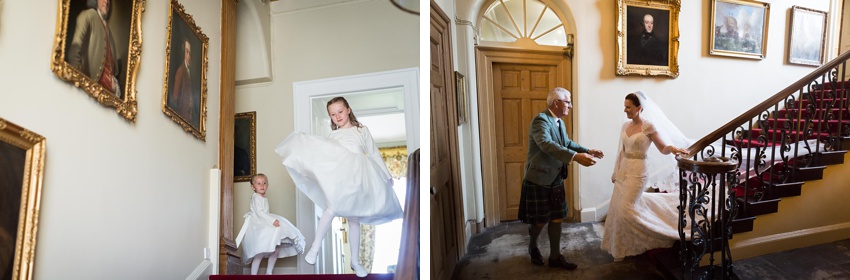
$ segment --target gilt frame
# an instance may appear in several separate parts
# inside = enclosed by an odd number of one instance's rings
[[[86,18],[83,14],[87,11],[85,0],[59,0],[59,7],[50,68],[55,75],[62,80],[72,83],[104,106],[114,108],[118,115],[131,122],[135,122],[138,109],[136,82],[141,58],[142,37],[141,18],[146,0],[135,0],[115,2],[119,5],[111,5],[110,18],[107,24],[109,32],[114,40],[116,51],[113,57],[121,63],[117,63],[119,69],[115,70],[118,92],[106,88],[84,71],[82,61],[87,61],[88,51],[83,58],[82,51],[72,51],[82,49],[81,42],[89,37],[83,36],[84,32],[77,31],[85,25],[76,26]],[[68,30],[70,25],[74,30]],[[122,57],[127,61],[122,63]],[[74,41],[75,35],[79,37]],[[74,55],[68,53],[78,53]]]
[[[185,130],[200,140],[205,141],[207,110],[206,106],[207,96],[207,88],[208,54],[209,39],[196,24],[192,16],[187,13],[182,5],[177,0],[171,0],[167,33],[162,108],[163,113]],[[185,63],[186,50],[185,44],[189,43],[189,64]],[[182,83],[188,79],[184,87]],[[182,85],[174,86],[174,82]],[[200,50],[200,56],[196,55]],[[184,92],[189,88],[189,92]],[[177,72],[189,73],[182,74]]]
[[[39,213],[44,173],[46,140],[43,136],[0,118],[0,164],[3,168],[0,183],[0,195],[3,199],[3,206],[8,206],[8,202],[14,203],[16,199],[20,199],[19,207],[10,213],[1,213],[3,221],[17,221],[15,230],[6,228],[6,223],[0,224],[0,232],[16,231],[14,246],[12,273],[12,280],[28,280],[33,279]],[[3,254],[7,253],[4,248]]]
[[[711,0],[711,22],[710,26],[709,54],[713,55],[755,59],[762,59],[766,57],[770,8],[770,3],[748,0]],[[743,29],[752,24],[756,25],[748,31]],[[744,26],[739,30],[738,25]]]
[[[256,111],[251,112],[237,113],[234,120],[234,182],[248,182],[253,175],[257,174],[256,155]],[[240,167],[243,163],[238,150],[241,149],[248,155],[248,164],[247,173],[240,172]]]
[[[681,0],[618,0],[617,44],[618,50],[616,75],[665,76],[676,78],[679,74],[678,54],[679,44],[679,34],[678,23],[681,6]],[[655,29],[651,31],[658,43],[654,44],[642,44],[641,38],[644,34],[644,17],[648,15],[653,17]],[[644,46],[654,45],[656,47],[644,49]]]

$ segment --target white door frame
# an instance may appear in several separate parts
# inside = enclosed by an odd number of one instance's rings
[[[357,92],[402,87],[404,97],[405,125],[406,129],[408,154],[420,147],[420,136],[419,129],[420,125],[419,100],[419,68],[407,68],[396,70],[298,82],[293,83],[293,107],[295,131],[312,133],[312,113],[311,98],[335,96]],[[316,223],[316,217],[322,213],[316,213],[316,208],[313,202],[301,191],[296,191],[296,225],[305,237],[309,248],[315,235]],[[299,274],[322,273],[332,273],[332,265],[325,265],[321,256],[314,267],[303,263],[304,255],[298,255],[297,269]]]

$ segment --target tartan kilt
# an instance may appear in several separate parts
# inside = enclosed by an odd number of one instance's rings
[[[556,180],[557,183],[549,186],[536,184],[523,179],[521,191],[520,203],[518,213],[518,217],[522,222],[530,224],[541,224],[550,222],[552,220],[565,218],[567,213],[566,201],[564,198],[564,189],[563,180]],[[554,190],[556,196],[560,195],[560,199],[552,200]]]

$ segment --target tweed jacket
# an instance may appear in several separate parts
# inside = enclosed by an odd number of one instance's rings
[[[570,140],[563,126],[560,133],[555,116],[553,116],[548,109],[540,113],[532,120],[529,133],[529,141],[524,179],[530,182],[540,185],[549,185],[558,177],[561,170],[566,164],[570,163],[573,157],[577,153],[586,153],[588,149]],[[563,141],[559,134],[563,133]]]

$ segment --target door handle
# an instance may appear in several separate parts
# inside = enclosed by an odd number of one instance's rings
[[[438,191],[436,187],[432,186],[431,186],[430,190],[430,194],[433,196],[437,194]]]

